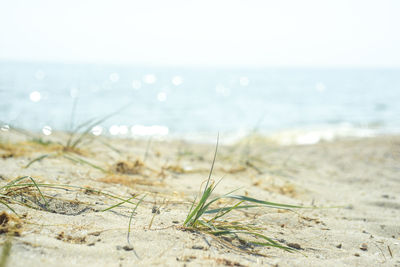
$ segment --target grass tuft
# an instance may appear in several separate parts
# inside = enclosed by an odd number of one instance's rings
[[[296,250],[278,242],[271,238],[264,235],[260,232],[261,228],[256,227],[252,224],[234,221],[230,221],[225,217],[232,212],[239,209],[248,209],[258,207],[264,207],[282,209],[287,209],[302,208],[302,206],[283,204],[261,200],[245,196],[232,194],[235,190],[226,194],[212,198],[212,194],[218,184],[211,180],[213,170],[218,149],[218,137],[213,159],[208,178],[204,189],[198,202],[194,200],[186,218],[183,224],[183,229],[202,232],[223,239],[228,238],[239,242],[239,244],[245,244],[248,246],[254,246],[275,247],[290,252]],[[227,206],[220,208],[211,208],[211,205],[221,199],[228,199],[239,200],[231,206]],[[205,218],[205,215],[214,215],[209,218]],[[250,251],[246,250],[247,253],[253,253]]]
[[[18,204],[25,207],[38,210],[44,210],[50,212],[57,212],[49,208],[49,202],[46,200],[53,197],[49,196],[45,196],[43,192],[44,189],[64,190],[82,190],[86,194],[95,194],[102,195],[110,199],[120,200],[120,202],[110,207],[103,210],[102,211],[110,210],[121,205],[125,203],[136,205],[137,203],[130,201],[138,195],[135,195],[129,199],[125,199],[116,195],[103,191],[98,190],[91,188],[86,187],[63,184],[59,184],[37,183],[32,177],[28,176],[24,176],[15,179],[4,186],[0,187],[0,203],[7,207],[8,209],[19,217],[20,217],[14,209],[9,204]],[[44,201],[44,205],[35,201],[30,204],[28,202],[24,195],[24,192],[28,193],[32,189],[36,190],[40,196],[40,198]],[[21,199],[14,197],[18,195]],[[24,182],[24,180],[28,180],[30,182]],[[86,203],[82,204],[90,205]]]
[[[33,163],[38,162],[46,158],[62,156],[67,159],[77,163],[85,164],[101,171],[105,173],[107,171],[102,168],[88,161],[71,154],[80,155],[84,155],[80,148],[85,142],[87,144],[93,141],[95,137],[89,133],[94,127],[98,125],[121,112],[125,109],[132,105],[130,103],[124,106],[116,111],[99,118],[98,119],[94,118],[88,120],[74,128],[73,125],[73,119],[76,106],[76,102],[75,101],[71,116],[71,130],[67,139],[65,142],[58,142],[57,150],[55,153],[42,155],[30,161],[25,167],[26,168],[30,167]],[[13,129],[31,138],[31,142],[38,144],[44,147],[48,146],[54,143],[49,141],[45,141],[40,138],[35,137],[27,131],[23,130],[13,127]]]

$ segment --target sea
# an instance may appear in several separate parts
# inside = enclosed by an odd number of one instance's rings
[[[346,68],[259,68],[197,67],[193,66],[165,67],[132,65],[48,63],[44,62],[16,62],[2,61],[0,65],[0,134],[14,127],[34,131],[45,136],[58,131],[76,131],[78,125],[84,125],[81,130],[90,127],[91,134],[138,138],[180,138],[201,143],[215,142],[218,132],[225,143],[234,142],[250,134],[266,136],[283,144],[309,144],[341,137],[364,137],[400,133],[400,69]]]

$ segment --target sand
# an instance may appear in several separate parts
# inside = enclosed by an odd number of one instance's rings
[[[232,212],[226,219],[256,224],[262,228],[262,233],[284,244],[297,248],[296,252],[290,253],[281,249],[254,246],[241,249],[237,243],[219,239],[211,235],[198,232],[185,231],[182,226],[192,202],[208,175],[214,151],[214,145],[188,143],[183,141],[152,141],[98,137],[90,143],[82,144],[74,151],[65,152],[56,142],[66,143],[66,133],[56,133],[40,141],[54,141],[46,145],[19,133],[10,131],[0,133],[0,183],[2,187],[17,177],[30,176],[38,183],[65,184],[64,189],[41,188],[48,206],[33,187],[18,189],[1,189],[2,201],[14,209],[20,218],[0,203],[1,243],[11,242],[12,246],[8,260],[9,266],[229,266],[400,266],[400,136],[387,136],[359,139],[345,139],[311,145],[280,146],[259,138],[245,140],[237,144],[220,146],[212,178],[216,180],[224,177],[213,194],[220,195],[241,187],[237,193],[269,201],[317,208],[298,209],[291,211],[266,208],[258,208]],[[146,195],[133,216],[129,244],[127,240],[128,225],[134,204],[126,203],[108,211],[101,211],[121,201],[90,191],[66,186],[80,186],[107,192],[125,199],[137,195],[133,202]],[[27,167],[28,163],[42,155],[48,155]],[[77,161],[78,157],[93,165]]]

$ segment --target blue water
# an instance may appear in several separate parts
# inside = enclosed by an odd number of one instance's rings
[[[183,136],[195,133],[201,133],[213,135],[218,132],[225,133],[246,133],[255,128],[264,133],[311,127],[336,127],[342,125],[349,125],[353,127],[375,129],[381,132],[400,132],[400,69],[253,69],[171,68],[109,65],[78,65],[39,63],[0,62],[0,120],[2,124],[8,124],[32,130],[41,131],[46,125],[55,130],[70,130],[71,120],[75,125],[92,117],[100,117],[116,110],[129,103],[130,107],[101,124],[104,133],[108,133],[111,126],[118,127],[123,126],[130,130],[133,125],[145,126],[157,125],[168,129],[168,134],[174,136]],[[77,101],[74,119],[70,120],[74,101]]]

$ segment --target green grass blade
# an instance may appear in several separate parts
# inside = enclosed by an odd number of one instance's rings
[[[136,196],[135,194],[134,196],[123,201],[110,207],[103,210],[100,211],[103,212],[110,210],[119,206],[135,198]]]
[[[212,209],[205,211],[204,214],[212,214],[225,211],[232,208],[233,207],[229,206],[227,207]],[[262,207],[259,205],[244,205],[242,206],[237,207],[234,209],[245,209],[249,208]]]
[[[19,217],[19,216],[13,208],[11,207],[6,203],[1,200],[0,199],[0,203],[4,205],[9,209],[18,217]]]
[[[43,187],[57,189],[69,190],[66,188],[70,188],[83,190],[87,190],[91,192],[99,194],[115,199],[119,200],[124,201],[124,199],[115,195],[102,191],[86,187],[70,185],[66,184],[54,184],[38,183],[40,184],[36,184],[40,187]],[[8,188],[17,187],[32,187],[35,185],[32,183],[25,183],[23,184],[14,184],[8,185],[7,189]],[[127,200],[127,203],[135,205],[136,203],[131,202]],[[22,180],[22,178],[25,178],[29,176],[24,176],[26,177],[18,178],[18,180]],[[17,181],[12,181],[15,182]]]
[[[283,249],[290,252],[294,251],[294,249],[280,244],[272,239],[261,234],[256,232],[242,231],[241,231],[225,229],[223,230],[209,232],[212,234],[218,236],[230,235],[243,234],[261,238],[267,241],[267,243],[263,242],[251,241],[247,241],[250,243],[257,244],[265,246],[271,246]]]
[[[284,208],[288,209],[293,208],[306,208],[302,206],[283,204],[277,203],[260,200],[254,198],[238,195],[231,195],[226,197],[229,198],[241,200],[254,203],[262,204],[272,208]]]
[[[206,202],[209,197],[214,189],[215,189],[215,186],[209,186],[208,190],[203,194],[202,198],[197,205],[195,209],[186,219],[184,223],[184,226],[189,226],[196,222],[196,220],[200,218],[207,210],[211,204],[222,198],[226,198],[227,197],[232,193],[240,189],[236,189],[229,192],[221,196],[215,198],[209,202],[207,204]],[[194,215],[195,217],[196,218],[192,219]]]
[[[88,120],[79,125],[74,129],[72,131],[69,135],[69,137],[66,144],[66,147],[71,147],[71,145],[74,140],[75,135],[83,128],[94,121],[95,119],[96,118],[92,118]]]
[[[77,146],[91,130],[93,127],[99,124],[116,115],[128,107],[131,106],[131,103],[128,103],[128,104],[124,106],[116,111],[109,114],[93,122],[86,125],[86,128],[83,133],[81,133],[78,137],[78,138],[69,146],[73,148],[77,147]]]
[[[188,217],[192,210],[196,201],[197,197],[198,196],[196,196],[193,201],[188,213],[187,217]]]
[[[48,202],[46,200],[39,187],[35,180],[32,177],[28,176],[24,176],[22,177],[16,178],[16,179],[10,182],[6,185],[1,188],[2,189],[7,189],[14,186],[20,186],[16,184],[16,183],[24,179],[30,179],[32,182],[31,186],[32,185],[37,189],[45,204],[46,210],[48,206]]]
[[[188,226],[191,221],[193,223],[203,214],[198,211],[201,211],[203,209],[205,204],[211,193],[213,189],[211,185],[210,187],[205,190],[199,202],[195,208],[189,215],[186,219],[184,223],[185,226]],[[194,216],[195,216],[195,219],[191,220]]]
[[[204,204],[211,193],[212,189],[210,186],[207,190],[204,191],[202,196],[195,208],[187,217],[184,223],[185,226],[192,218],[192,217],[196,215],[201,208],[202,206],[203,208]]]
[[[131,224],[133,216],[140,203],[143,201],[146,196],[145,194],[138,202],[132,211],[130,217],[128,227],[127,241],[130,246],[130,238]]]
[[[18,182],[24,179],[26,179],[30,177],[28,176],[21,176],[23,177],[19,177],[11,181],[4,186],[0,188],[3,189],[8,189],[8,188],[13,186],[14,185]]]
[[[218,229],[210,222],[206,222],[202,220],[197,220],[197,223],[202,225],[208,228],[213,231],[218,231]]]
[[[28,168],[29,167],[34,163],[38,161],[40,161],[45,158],[49,156],[49,154],[44,154],[46,155],[42,155],[34,159],[27,164],[24,168]]]
[[[218,212],[213,218],[208,221],[209,222],[211,222],[221,217],[222,217],[233,210],[238,208],[240,204],[241,204],[245,201],[239,201],[236,205],[232,206],[229,208],[225,210],[220,213]]]
[[[36,182],[35,181],[32,177],[28,176],[29,178],[33,183],[41,196],[45,203],[45,208],[47,209],[49,205],[48,204],[48,203],[45,198]]]
[[[219,141],[219,132],[217,136],[217,141],[216,145],[213,159],[209,174],[207,182],[205,188],[204,193],[208,187],[210,181],[214,166],[216,159],[218,149]]]
[[[37,207],[35,207],[30,205],[25,202],[14,199],[12,197],[4,195],[1,195],[2,198],[6,198],[9,199],[10,202],[12,202],[20,204],[22,206],[24,206],[32,209],[39,210],[41,210]],[[6,206],[6,203],[2,203],[5,204]],[[35,202],[34,204],[36,204]]]
[[[219,196],[213,199],[207,203],[203,202],[205,203],[202,205],[197,213],[198,217],[196,217],[194,221],[199,218],[206,212],[210,205],[217,201],[217,200],[228,197],[230,194],[238,190],[239,189],[236,189],[232,191],[225,194],[221,196]],[[215,186],[211,188],[211,186],[210,185],[211,190],[210,195],[215,188]],[[207,198],[208,199],[209,195]]]
[[[78,163],[85,164],[101,171],[105,173],[107,172],[107,171],[99,166],[98,166],[83,159],[69,155],[64,155],[62,156],[74,162]]]

